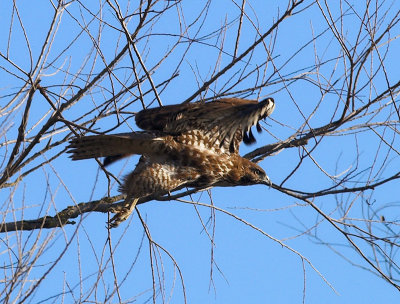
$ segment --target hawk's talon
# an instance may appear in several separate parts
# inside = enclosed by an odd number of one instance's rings
[[[108,223],[109,227],[112,228],[116,228],[121,223],[127,219],[131,214],[127,208],[123,208],[125,209],[120,210],[112,217]]]
[[[129,218],[129,217],[133,212],[136,206],[138,199],[136,198],[129,203],[125,205],[127,205],[127,207],[117,208],[112,208],[110,211],[116,214],[109,220],[108,224],[110,228],[114,228],[124,221]]]

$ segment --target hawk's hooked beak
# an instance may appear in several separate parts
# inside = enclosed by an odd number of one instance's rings
[[[266,185],[270,187],[272,186],[272,183],[268,176],[266,175],[264,180],[259,183]]]

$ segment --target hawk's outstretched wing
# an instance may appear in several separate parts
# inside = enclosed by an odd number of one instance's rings
[[[242,139],[247,145],[256,141],[251,131],[251,127],[255,125],[260,133],[261,129],[259,124],[259,120],[264,119],[273,112],[275,105],[272,98],[268,98],[260,102],[254,100],[250,100],[235,98],[227,98],[204,103],[200,102],[166,106],[150,109],[146,109],[139,112],[136,116],[136,122],[139,127],[145,130],[158,130],[172,135],[184,133],[193,130],[199,130],[210,136],[221,146],[228,147],[231,153],[238,153],[238,147]]]
[[[262,131],[258,121],[271,114],[275,106],[272,98],[268,98],[260,102],[236,98],[227,98],[205,103],[200,102],[166,106],[152,109],[141,110],[136,116],[136,122],[139,127],[149,131],[106,135],[98,135],[79,137],[72,140],[70,144],[68,153],[72,153],[71,158],[75,160],[101,157],[105,157],[103,165],[107,165],[119,159],[132,154],[149,155],[166,155],[168,149],[175,149],[171,146],[181,143],[197,147],[203,146],[209,149],[216,150],[220,147],[231,153],[238,153],[239,144],[243,140],[247,145],[256,141],[251,131],[251,127],[256,125],[258,131]]]

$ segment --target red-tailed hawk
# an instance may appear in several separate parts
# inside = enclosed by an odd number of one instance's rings
[[[135,169],[125,177],[120,191],[127,195],[125,210],[116,214],[110,223],[113,228],[124,220],[132,213],[139,198],[151,195],[160,196],[184,187],[203,188],[213,186],[234,186],[260,184],[270,184],[269,178],[261,167],[247,159],[243,158],[239,155],[239,145],[242,140],[247,144],[256,142],[250,127],[255,126],[261,132],[259,121],[271,114],[275,106],[272,98],[268,98],[260,102],[236,98],[227,98],[205,103],[203,102],[180,104],[142,110],[135,116],[136,124],[145,131],[119,134],[85,136],[73,139],[70,143],[68,152],[72,153],[71,158],[75,160],[103,157],[105,166],[121,158],[134,154],[142,155]]]

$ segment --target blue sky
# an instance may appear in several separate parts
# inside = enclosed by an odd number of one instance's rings
[[[121,283],[120,296],[125,301],[152,302],[152,265],[155,270],[157,302],[183,303],[182,274],[187,303],[398,303],[399,291],[372,272],[371,268],[349,244],[343,234],[326,221],[310,206],[269,187],[260,186],[219,188],[185,197],[180,201],[150,202],[137,207],[154,241],[163,247],[150,252],[148,239],[137,213],[110,233],[106,228],[107,214],[87,214],[74,225],[38,232],[9,233],[2,241],[0,265],[34,258],[44,243],[45,250],[27,276],[31,283],[46,274],[41,285],[32,296],[31,303],[56,302],[72,303],[80,298],[101,302],[113,288],[115,278]],[[276,103],[275,112],[262,124],[266,131],[258,135],[255,146],[240,146],[242,155],[258,147],[286,139],[300,129],[307,117],[306,130],[328,124],[337,106],[343,107],[341,89],[346,84],[345,75],[346,63],[339,43],[327,26],[321,10],[314,1],[305,1],[277,30],[201,95],[205,99],[221,94],[257,99],[273,96]],[[155,66],[169,50],[174,50],[152,73],[153,82],[158,84],[169,78],[176,69],[179,74],[166,87],[157,88],[164,105],[183,102],[214,74],[232,61],[241,2],[225,1],[185,1],[156,18],[141,31],[137,45],[148,70]],[[55,104],[71,97],[109,63],[127,42],[109,5],[105,4],[99,13],[99,3],[81,4],[72,1],[60,17],[57,33],[41,72],[41,85],[54,92]],[[384,178],[398,171],[399,163],[397,152],[381,145],[381,138],[398,145],[397,132],[389,128],[375,132],[344,132],[325,137],[315,149],[312,142],[305,147],[312,157],[306,158],[283,186],[307,192],[334,186],[331,177],[355,170],[359,184],[369,178]],[[71,205],[104,197],[108,192],[107,178],[93,159],[73,163],[65,154],[29,175],[15,187],[2,189],[0,195],[7,221],[36,218],[47,213],[51,215]],[[0,51],[4,56],[10,46],[9,59],[26,71],[30,69],[30,54],[36,63],[54,12],[49,2],[35,3],[24,1],[17,3],[19,17],[7,3],[0,3]],[[394,237],[398,234],[398,181],[393,181],[373,191],[316,198],[313,202],[325,213],[340,222],[345,207],[350,208],[345,220],[363,229],[369,227],[365,218],[375,220],[382,215],[391,223]],[[400,78],[397,60],[399,28],[395,26],[380,43],[382,51],[371,56],[360,76],[356,107],[360,106],[381,93],[389,83],[397,82]],[[98,109],[88,116],[76,121],[80,116],[109,99],[134,81],[131,59],[126,55],[110,74],[106,76],[76,104],[63,113],[65,119],[82,123],[100,113]],[[287,4],[280,1],[248,1],[238,48],[238,55],[249,47],[286,9]],[[131,115],[143,107],[139,101],[129,104],[140,91],[135,87],[115,100],[118,107],[128,112],[100,119],[91,127],[96,130],[118,132],[138,130]],[[334,20],[340,16],[340,9],[346,11],[344,18],[336,23],[350,48],[357,38],[358,29],[371,25],[376,7],[370,6],[371,22],[362,27],[359,21],[365,10],[365,3],[343,4],[329,3]],[[305,149],[292,147],[259,162],[274,183],[279,184],[295,169]],[[4,106],[23,84],[24,75],[2,57],[0,79],[2,79],[0,104]],[[33,136],[45,122],[39,120],[49,109],[45,99],[36,94],[27,126]],[[377,37],[400,9],[398,4],[379,1]],[[396,120],[392,107],[375,116],[370,115],[348,123],[346,128],[364,123]],[[9,129],[4,141],[15,138],[24,107],[20,107],[11,118],[2,120],[2,125]],[[134,167],[138,158],[132,157],[109,167],[109,171],[120,178]],[[66,147],[62,144],[45,153],[22,170],[20,174],[51,157]],[[51,142],[63,139],[70,131],[60,122]],[[366,242],[356,237],[354,241],[369,258],[375,254]],[[387,225],[379,222],[373,225],[373,233],[387,237]],[[120,5],[124,15],[132,13],[136,4],[122,1]],[[357,53],[366,48],[369,40],[364,30]],[[156,106],[155,94],[144,95],[144,104]],[[368,70],[378,71],[372,86],[368,86]],[[32,152],[39,152],[48,142],[46,137]],[[117,185],[114,181],[109,189],[112,196],[118,194]],[[127,27],[132,32],[138,21],[133,17]],[[193,23],[175,46],[183,27]],[[147,80],[139,88],[144,92],[152,88]],[[236,84],[237,79],[252,70],[258,70]],[[386,73],[379,69],[379,55],[383,61]],[[92,12],[104,18],[101,27]],[[159,1],[154,10],[163,8],[167,2]],[[335,90],[323,93],[333,82]],[[109,303],[117,303],[119,298],[115,294]],[[118,119],[129,119],[117,128]],[[110,258],[110,246],[114,262],[114,272]],[[377,209],[376,217],[367,213]],[[218,31],[225,23],[227,31]],[[1,155],[9,153],[2,146]],[[141,78],[145,73],[137,66]],[[316,87],[317,80],[323,89]],[[110,105],[106,112],[115,109]]]

